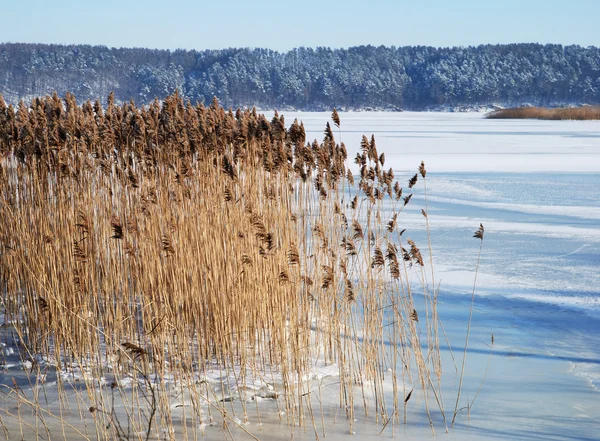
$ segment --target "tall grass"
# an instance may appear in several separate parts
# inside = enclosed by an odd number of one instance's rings
[[[63,101],[55,96],[35,99],[29,108],[21,103],[16,110],[0,101],[0,256],[0,288],[8,335],[16,341],[34,395],[28,395],[17,385],[9,389],[13,401],[28,409],[28,416],[5,409],[6,417],[16,420],[21,431],[42,432],[51,418],[60,422],[62,438],[75,431],[80,438],[116,439],[196,439],[208,424],[220,421],[227,433],[231,425],[250,434],[243,422],[260,419],[265,408],[258,398],[268,399],[287,423],[311,428],[317,437],[325,431],[323,400],[326,393],[314,379],[320,369],[336,367],[340,407],[345,410],[350,432],[359,409],[385,426],[407,421],[407,408],[418,389],[432,428],[437,412],[442,413],[437,303],[432,271],[429,285],[420,248],[399,229],[401,211],[411,200],[378,153],[374,138],[364,138],[355,160],[360,170],[357,182],[347,166],[346,146],[337,143],[328,124],[322,142],[307,143],[303,125],[295,121],[288,127],[277,113],[270,121],[253,110],[226,111],[215,101],[208,107],[186,103],[177,94],[139,109],[132,102],[117,106],[111,95],[106,108],[87,102],[79,107],[70,93]],[[57,376],[60,399],[58,408],[50,412],[44,398],[44,379],[48,372],[63,372]],[[393,400],[389,401],[384,387],[392,376]],[[394,210],[389,216],[382,208],[386,197]],[[68,416],[77,415],[83,425],[72,426]],[[417,174],[409,181],[409,191],[417,182]],[[418,290],[424,297],[424,303],[415,301]]]
[[[522,107],[496,110],[486,115],[486,118],[493,119],[531,119],[554,120],[596,120],[600,119],[600,107],[585,106],[570,108],[553,108],[531,107]]]

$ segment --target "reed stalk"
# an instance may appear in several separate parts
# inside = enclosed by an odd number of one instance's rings
[[[388,428],[408,419],[407,408],[412,390],[420,387],[433,432],[432,405],[444,413],[441,397],[437,301],[433,268],[428,288],[423,259],[414,241],[404,241],[395,224],[412,195],[404,196],[392,169],[384,171],[385,155],[378,153],[374,137],[364,137],[356,160],[358,184],[349,166],[346,149],[327,124],[322,142],[307,142],[303,124],[296,121],[289,127],[277,112],[270,121],[253,109],[233,111],[222,108],[215,99],[210,106],[188,104],[177,94],[143,108],[131,102],[117,105],[111,95],[106,107],[88,102],[78,105],[70,93],[64,100],[55,96],[34,99],[30,107],[0,108],[0,207],[4,221],[0,226],[0,288],[7,331],[0,337],[19,346],[20,362],[38,363],[31,376],[30,394],[11,388],[20,405],[16,419],[20,431],[45,429],[48,418],[57,418],[67,439],[69,415],[77,414],[85,427],[93,427],[93,436],[76,426],[86,438],[146,440],[158,435],[171,439],[196,439],[218,417],[228,437],[231,425],[255,437],[243,424],[274,410],[290,425],[325,435],[326,397],[338,386],[338,404],[352,433],[360,411]],[[43,376],[49,372],[60,377],[60,416],[45,410]],[[418,311],[413,296],[420,278],[424,293],[424,308]],[[23,416],[24,404],[40,416],[33,422]],[[340,378],[325,385],[319,369]],[[77,390],[75,403],[66,396],[68,388]],[[339,114],[333,112],[334,124],[340,128]],[[386,391],[390,384],[394,395],[391,401]],[[430,263],[432,251],[428,228]]]

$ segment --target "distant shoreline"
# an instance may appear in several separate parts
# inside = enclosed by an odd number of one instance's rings
[[[536,107],[520,107],[496,110],[486,115],[487,119],[528,119],[551,120],[600,120],[600,106],[582,106],[578,107],[560,107],[556,108]]]
[[[600,105],[597,80],[600,75],[600,51],[594,47],[530,44],[486,45],[458,48],[438,48],[422,46],[358,46],[345,49],[315,48],[299,48],[283,53],[263,48],[236,48],[195,51],[166,51],[138,48],[119,49],[85,45],[50,45],[27,43],[0,43],[0,92],[6,102],[16,107],[21,99],[27,104],[31,99],[55,92],[62,98],[67,91],[74,93],[79,103],[99,99],[103,105],[112,91],[116,103],[128,103],[132,100],[138,105],[150,105],[156,98],[163,99],[176,91],[186,102],[211,104],[214,96],[224,108],[240,106],[330,111],[336,109],[392,110],[445,110],[497,105],[503,107],[534,105],[551,107],[584,104]]]

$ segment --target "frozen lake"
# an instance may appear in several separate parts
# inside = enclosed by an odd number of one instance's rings
[[[426,163],[429,213],[437,281],[441,283],[441,300],[453,345],[461,346],[460,331],[470,299],[479,241],[471,237],[481,221],[486,231],[476,294],[475,333],[471,354],[483,354],[489,351],[486,338],[493,332],[499,345],[491,366],[485,393],[464,432],[455,432],[456,439],[583,439],[596,439],[600,426],[596,419],[600,410],[600,281],[600,121],[485,120],[481,114],[408,113],[341,113],[341,132],[334,127],[334,134],[346,144],[351,159],[355,157],[362,135],[375,135],[378,151],[386,156],[385,168],[392,167],[404,188],[422,160]],[[420,212],[424,206],[423,183],[415,186],[413,199],[399,219],[399,228],[407,228],[406,235],[426,247],[425,221]],[[323,129],[330,115],[325,113],[284,113],[288,125],[295,117],[304,122],[309,140],[322,138]]]
[[[378,150],[386,153],[386,164],[398,170],[413,170],[424,159],[431,172],[489,172],[600,172],[600,121],[485,120],[481,113],[375,112],[341,113],[341,137],[352,159],[358,149],[362,135],[375,134]],[[321,139],[324,127],[329,118],[330,113],[310,112],[283,112],[288,126],[296,118],[304,122],[308,140]]]

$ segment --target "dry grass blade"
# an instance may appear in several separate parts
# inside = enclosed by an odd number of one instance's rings
[[[230,202],[234,200],[233,194],[230,188],[229,187],[225,187],[224,192],[224,199],[226,202]]]
[[[73,256],[76,262],[82,263],[87,262],[88,258],[88,257],[82,246],[79,242],[75,241],[74,240],[73,247]]]
[[[140,356],[147,355],[147,351],[139,346],[129,342],[126,342],[121,344],[121,345],[126,351],[132,355],[136,356]]]
[[[323,275],[321,287],[322,289],[326,290],[331,287],[334,281],[334,271],[333,267],[327,265],[323,265],[322,267],[324,275]]]
[[[300,263],[300,258],[298,250],[294,243],[288,251],[287,258],[288,256],[288,264],[291,265],[299,265]]]
[[[49,308],[49,304],[48,303],[43,297],[39,296],[38,297],[38,304],[40,308],[40,310],[46,310]]]
[[[170,256],[175,253],[175,250],[173,246],[171,237],[168,234],[164,233],[161,240],[162,248],[163,252],[167,255],[165,256]]]
[[[353,239],[356,240],[360,240],[364,238],[364,236],[362,228],[360,224],[357,220],[353,220],[352,223],[353,235]]]
[[[396,201],[400,199],[402,196],[403,191],[398,181],[396,181],[393,188],[395,196]]]
[[[290,281],[289,274],[284,270],[282,270],[279,274],[278,278],[280,286],[281,285],[287,283]]]
[[[424,266],[424,261],[419,249],[416,245],[411,239],[407,239],[407,241],[410,246],[410,251],[409,253],[411,258],[415,260],[420,266]]]
[[[128,178],[131,185],[134,189],[137,189],[139,186],[139,182],[135,174],[132,169],[129,169],[128,172]]]
[[[262,219],[260,215],[256,214],[252,214],[250,219],[251,225],[255,228],[256,232],[256,236],[260,239],[264,239],[267,231]]]
[[[77,214],[77,218],[75,226],[79,228],[83,234],[87,234],[89,231],[90,227],[88,219],[86,215],[80,210],[78,210]]]
[[[340,126],[340,118],[338,113],[336,109],[334,107],[331,117],[335,125],[339,128]]]
[[[346,300],[350,303],[356,301],[352,283],[351,280],[346,278],[345,280],[346,290]]]
[[[357,256],[358,252],[355,244],[352,238],[344,238],[344,240],[343,244],[345,247],[346,252],[348,256]]]
[[[224,156],[222,160],[222,170],[230,179],[235,181],[237,178],[237,174],[235,170],[235,168],[233,164],[227,156]]]
[[[415,185],[416,185],[418,179],[418,175],[416,173],[409,181],[408,186],[410,190]]]
[[[459,411],[459,405],[463,382],[467,357],[467,353],[469,342],[471,327],[475,298],[475,292],[479,267],[480,263],[483,246],[484,227],[481,223],[479,228],[473,237],[480,239],[480,244],[475,271],[475,275],[473,283],[472,296],[469,311],[469,316],[465,341],[462,364],[461,365],[461,371],[459,379],[459,383],[453,416],[451,424],[453,427]],[[478,391],[476,395],[477,397]]]
[[[417,322],[419,321],[419,317],[417,312],[414,308],[413,310],[410,314],[410,319],[414,321]]]
[[[393,232],[396,226],[397,217],[397,213],[395,213],[392,217],[392,219],[388,222],[387,226],[387,230],[390,232]]]
[[[121,222],[119,218],[115,215],[113,215],[111,219],[111,227],[113,231],[113,236],[112,234],[111,238],[116,239],[123,239],[124,236],[122,223]]]
[[[385,263],[383,254],[380,248],[379,247],[375,247],[374,252],[373,259],[372,257],[371,267],[375,269],[375,268],[379,268],[383,267]]]
[[[302,277],[301,275],[301,280],[308,286],[312,286],[314,284],[313,280],[309,276],[303,275]]]
[[[347,176],[347,181],[350,186],[354,186],[355,183],[354,176],[351,170],[349,168],[347,171],[346,178]]]
[[[484,228],[482,224],[480,224],[480,226],[478,230],[475,233],[473,237],[476,238],[483,240],[484,236]]]

